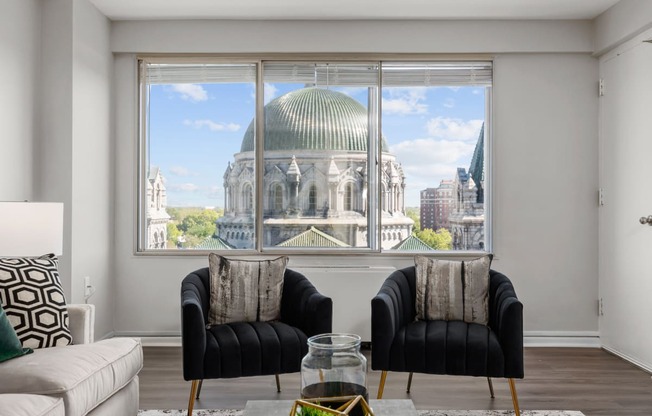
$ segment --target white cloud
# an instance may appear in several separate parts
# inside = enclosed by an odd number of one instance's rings
[[[183,123],[185,125],[190,126],[196,129],[199,129],[203,127],[208,127],[212,131],[229,131],[234,132],[240,130],[241,126],[239,124],[231,123],[221,123],[206,119],[196,120],[190,120],[186,119]]]
[[[446,108],[451,108],[455,107],[455,100],[451,98],[448,98],[444,101],[443,106]]]
[[[423,102],[426,98],[426,93],[427,89],[424,87],[412,87],[408,88],[388,88],[385,90],[388,96],[383,97],[382,104],[383,113],[390,114],[408,115],[411,114],[423,114],[428,112],[428,105]]]
[[[427,139],[417,139],[404,141],[390,147],[390,152],[394,154],[404,167],[422,169],[429,169],[438,164],[454,164],[462,159],[467,158],[473,153],[475,143],[469,143],[461,141],[456,141],[440,140],[429,138]]]
[[[197,185],[190,183],[182,183],[184,184],[179,184],[169,185],[168,187],[171,191],[184,192],[195,192],[199,190],[200,189]]]
[[[278,91],[278,89],[273,85],[265,82],[264,87],[264,103],[266,104],[270,102],[270,101],[274,99]]]
[[[459,119],[441,117],[437,117],[427,121],[427,128],[429,135],[435,138],[449,140],[453,140],[472,141],[474,145],[479,135],[483,120],[470,120],[466,121]]]
[[[419,191],[429,187],[437,187],[442,179],[454,179],[458,166],[468,169],[468,165],[474,151],[475,143],[466,142],[457,140],[445,140],[429,138],[404,141],[390,147],[390,152],[396,156],[396,160],[401,162],[406,178],[406,202],[408,206],[419,206]]]
[[[181,98],[185,100],[196,102],[204,101],[208,100],[208,94],[206,90],[201,86],[196,84],[173,84],[171,87],[174,92],[180,94]]]
[[[198,174],[199,173],[193,172],[182,166],[174,166],[169,169],[169,170],[171,174],[184,177],[187,176],[197,176]]]
[[[206,195],[207,198],[211,199],[215,199],[221,201],[223,201],[224,195],[224,191],[223,187],[217,186],[211,186]]]

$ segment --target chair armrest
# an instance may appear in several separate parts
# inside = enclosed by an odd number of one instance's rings
[[[505,377],[512,378],[523,378],[524,374],[523,355],[523,306],[517,297],[511,281],[504,275],[492,270],[490,274],[490,310],[489,325],[496,334],[502,349],[505,360]]]
[[[69,318],[69,329],[73,340],[73,344],[88,344],[94,342],[94,331],[95,309],[95,305],[89,304],[66,304]]]
[[[300,273],[287,268],[285,272],[282,300],[281,303],[281,321],[287,324],[301,329],[308,337],[319,334],[332,332],[332,302],[331,298],[325,296],[320,293],[305,276]]]
[[[372,370],[385,370],[389,368],[391,347],[396,333],[408,323],[414,320],[415,314],[415,301],[406,275],[413,272],[414,267],[395,271],[385,280],[378,293],[371,301],[372,317],[371,316],[372,330]]]
[[[206,314],[202,307],[203,303],[201,298],[202,294],[206,295],[207,290],[197,274],[191,273],[182,281],[181,294],[181,324],[183,363],[184,380],[196,380],[203,379],[204,356],[206,348],[207,333],[205,318]]]

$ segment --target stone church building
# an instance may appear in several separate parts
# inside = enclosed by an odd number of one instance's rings
[[[263,196],[263,246],[306,247],[367,247],[369,243],[367,219],[370,207],[367,195],[373,185],[368,183],[368,149],[369,123],[366,108],[354,99],[339,92],[315,87],[296,90],[275,99],[265,106],[265,134]],[[253,120],[244,135],[240,152],[236,154],[224,173],[225,213],[217,222],[216,238],[235,248],[254,248],[255,156],[255,128]],[[382,209],[382,231],[380,245],[383,249],[390,249],[411,236],[413,221],[405,215],[404,197],[405,177],[401,166],[388,151],[388,146],[383,137],[381,141],[382,150],[381,199]]]

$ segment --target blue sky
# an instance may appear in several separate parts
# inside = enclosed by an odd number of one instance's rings
[[[159,166],[166,181],[168,206],[223,206],[223,175],[228,164],[239,150],[243,136],[254,115],[254,84],[192,84],[152,85],[150,93],[150,165]],[[419,207],[419,191],[428,187],[437,187],[441,179],[453,179],[457,167],[468,168],[485,114],[485,87],[433,87],[383,88],[383,132],[391,151],[402,165],[406,174],[406,206]],[[301,86],[294,84],[265,84],[265,102]],[[332,88],[350,95],[366,106],[366,88]]]

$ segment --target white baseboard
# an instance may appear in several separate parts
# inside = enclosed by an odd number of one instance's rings
[[[621,352],[606,346],[602,346],[602,348],[610,353],[615,355],[629,362],[648,373],[652,374],[652,367],[648,365],[643,363],[636,359]]]
[[[524,347],[558,347],[581,348],[602,348],[598,331],[526,331],[524,334]]]
[[[524,333],[524,347],[558,347],[581,348],[602,348],[597,331],[579,331],[575,332],[569,331],[535,331]],[[137,337],[141,339],[142,345],[146,347],[177,347],[181,346],[181,338],[178,334],[170,333],[148,333],[122,332],[113,335],[120,336]],[[615,352],[614,354],[621,356]]]
[[[140,338],[141,342],[144,347],[181,347],[181,337],[179,332],[147,332],[125,331],[114,333],[114,336]]]

